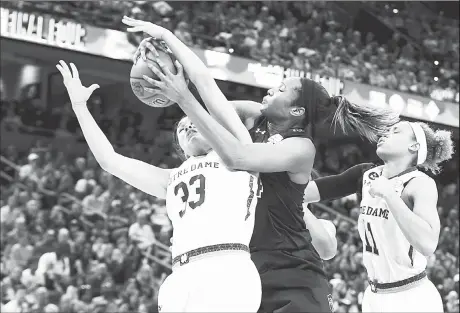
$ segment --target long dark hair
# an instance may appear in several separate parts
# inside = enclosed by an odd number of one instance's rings
[[[314,137],[314,131],[317,124],[324,124],[331,121],[334,126],[334,131],[339,126],[345,134],[352,132],[356,133],[372,142],[376,142],[380,136],[384,135],[391,126],[399,122],[399,114],[390,109],[358,105],[351,103],[343,96],[336,96],[330,97],[326,89],[319,83],[307,78],[301,78],[301,85],[300,94],[294,105],[305,107],[306,115],[304,127],[310,126],[311,137]]]
[[[345,134],[352,132],[356,132],[362,137],[366,138],[372,142],[377,142],[379,137],[386,134],[391,126],[399,122],[399,114],[391,109],[367,106],[363,105],[357,105],[350,102],[343,96],[336,96],[331,98],[333,103],[337,108],[333,118],[334,130],[339,124],[339,126]]]
[[[325,123],[332,115],[335,108],[332,105],[330,96],[326,89],[320,84],[311,79],[305,78],[301,78],[301,87],[299,91],[300,94],[293,104],[296,106],[303,107],[306,111],[303,128],[311,127],[310,128],[311,135],[314,136],[315,125]]]

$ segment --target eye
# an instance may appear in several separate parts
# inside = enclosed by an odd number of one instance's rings
[[[286,90],[286,86],[284,84],[279,87],[279,91],[283,92],[284,91]]]

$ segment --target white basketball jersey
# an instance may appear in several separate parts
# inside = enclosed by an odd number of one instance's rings
[[[363,178],[362,197],[358,227],[359,233],[363,243],[363,263],[367,270],[369,279],[381,283],[388,283],[403,280],[418,274],[425,270],[427,263],[427,259],[410,244],[401,230],[397,222],[388,207],[386,201],[379,197],[373,198],[369,193],[369,189],[373,181],[382,175],[383,165],[366,171]],[[389,180],[394,184],[396,192],[401,196],[405,184],[414,177],[425,176],[427,175],[415,169],[414,170],[393,178]]]
[[[173,229],[173,238],[172,253],[173,257],[200,247],[226,243],[240,243],[248,246],[253,232],[255,210],[258,198],[259,188],[259,178],[245,171],[237,171],[229,170],[214,151],[205,156],[191,157],[178,168],[171,172],[167,190],[166,206],[168,215],[172,223]]]

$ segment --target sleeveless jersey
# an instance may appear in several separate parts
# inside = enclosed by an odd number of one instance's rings
[[[173,236],[172,253],[173,257],[197,248],[205,246],[228,243],[240,243],[248,246],[253,232],[255,211],[257,200],[259,181],[258,177],[245,171],[233,171],[226,168],[217,154],[213,151],[204,156],[191,157],[178,168],[172,170],[167,188],[166,205],[167,213],[173,227]]]
[[[250,246],[252,258],[260,272],[271,269],[291,268],[312,269],[324,275],[322,260],[312,245],[310,234],[303,219],[303,210],[302,206],[304,191],[306,184],[297,184],[291,181],[286,171],[275,173],[259,173],[263,188],[262,197],[258,200],[254,231]],[[286,138],[293,137],[308,137],[304,129],[295,128],[281,134],[277,134],[270,137],[268,130],[268,122],[265,117],[261,117],[256,122],[250,133],[254,142],[275,144]]]
[[[373,180],[377,179],[382,173],[383,166],[379,166],[366,171],[363,176],[362,195],[360,214],[358,221],[358,228],[361,239],[363,243],[363,263],[367,270],[368,276],[371,281],[376,281],[380,283],[389,283],[406,279],[422,272],[426,267],[427,263],[427,259],[410,244],[404,235],[397,222],[388,207],[384,199],[377,197],[373,198],[368,192]],[[398,195],[401,196],[402,192],[409,181],[414,178],[427,175],[414,168],[390,179],[393,184]]]

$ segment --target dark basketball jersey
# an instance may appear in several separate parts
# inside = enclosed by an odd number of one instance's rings
[[[261,274],[267,270],[295,268],[302,269],[311,269],[324,275],[322,260],[312,245],[310,234],[305,225],[302,206],[304,191],[306,184],[297,184],[291,181],[287,172],[259,173],[263,186],[263,192],[256,209],[254,230],[250,245],[251,255],[253,260]],[[255,143],[270,142],[274,144],[289,137],[308,137],[304,129],[296,128],[291,129],[284,133],[275,135],[270,137],[266,118],[260,117],[256,122],[250,133]]]

